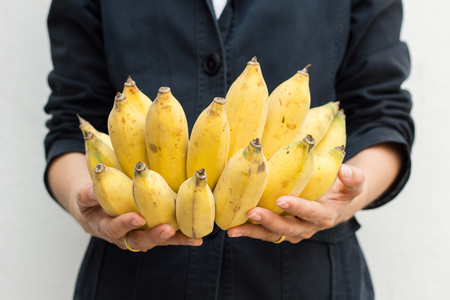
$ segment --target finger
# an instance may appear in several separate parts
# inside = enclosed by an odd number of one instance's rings
[[[203,241],[201,238],[195,239],[190,238],[184,235],[181,231],[177,231],[171,226],[167,224],[162,224],[150,230],[139,230],[130,232],[128,236],[128,241],[129,245],[135,249],[138,249],[144,252],[156,246],[161,245],[179,245],[200,246]]]
[[[80,187],[80,188],[77,193],[76,197],[77,203],[80,208],[80,210],[82,210],[93,207],[99,205],[94,192],[93,190],[92,183],[88,183]]]
[[[274,232],[263,226],[259,225],[254,225],[249,223],[245,223],[241,225],[230,229],[229,229],[227,233],[229,237],[249,237],[266,241],[271,242],[275,241],[279,239],[281,235]]]
[[[282,236],[286,236],[286,240],[295,243],[301,240],[310,238],[314,233],[318,231],[317,227],[313,224],[299,219],[293,216],[281,216],[269,210],[257,207],[249,211],[248,215],[251,220],[258,222],[262,226],[254,227],[250,227],[251,224],[245,224],[245,227],[234,228],[229,234],[234,235],[248,236],[254,238],[256,238],[268,241],[276,241]]]
[[[298,218],[314,225],[318,231],[332,226],[334,221],[334,215],[321,203],[317,201],[311,201],[296,197],[292,196],[283,196],[276,200],[276,203],[278,206],[291,213],[298,217]]]
[[[364,174],[362,170],[353,166],[346,164],[342,164],[339,170],[338,175],[339,179],[343,184],[345,187],[350,188],[360,188],[364,182],[365,178]]]
[[[137,229],[142,227],[146,222],[142,216],[137,213],[127,213],[113,218],[107,217],[101,218],[100,223],[100,229],[108,238],[108,240],[118,240],[125,236],[129,231]]]

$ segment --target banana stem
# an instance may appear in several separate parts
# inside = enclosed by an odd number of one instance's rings
[[[201,181],[201,180],[205,180],[207,179],[207,175],[204,168],[201,169],[196,171],[195,176],[197,179]]]
[[[259,62],[257,61],[257,57],[255,56],[246,64],[251,65],[259,65]]]
[[[122,101],[126,99],[126,96],[123,94],[119,92],[118,91],[115,97],[115,100],[118,101]]]
[[[145,163],[140,161],[136,163],[135,167],[135,171],[139,173],[145,171],[146,169],[147,168]]]
[[[94,136],[95,135],[91,132],[86,130],[83,131],[84,139],[85,140],[91,140]]]
[[[254,139],[250,142],[250,144],[253,148],[258,149],[260,150],[262,147],[261,142],[260,144],[260,139],[258,138]]]
[[[105,171],[105,169],[106,169],[104,164],[100,163],[98,163],[94,168],[94,172],[97,174],[99,174]]]
[[[213,100],[214,102],[218,104],[223,105],[226,103],[225,98],[221,97],[215,97]]]
[[[80,126],[80,128],[88,123],[85,119],[84,119],[78,114],[76,114],[78,118]]]
[[[308,148],[308,152],[314,147],[315,143],[315,141],[312,135],[308,134],[308,136],[307,134],[303,140],[307,143],[309,147]]]
[[[336,149],[340,151],[345,155],[346,154],[345,147],[344,145],[340,145],[342,146],[337,146]]]
[[[170,87],[162,86],[164,87],[160,87],[158,91],[160,94],[170,93],[169,92],[171,91]]]
[[[302,73],[301,74],[309,76],[308,70],[311,66],[311,64],[309,64],[302,69],[303,70],[298,71],[298,73]]]
[[[131,87],[137,85],[134,83],[136,82],[132,80],[131,76],[128,76],[127,80],[124,85],[127,87]]]

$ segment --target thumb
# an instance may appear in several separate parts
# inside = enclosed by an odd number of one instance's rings
[[[94,193],[92,183],[88,183],[80,187],[80,189],[78,190],[76,198],[77,198],[77,202],[80,208],[84,208],[96,206],[98,205],[98,202]]]
[[[365,180],[365,178],[364,174],[362,170],[356,167],[346,164],[342,164],[339,170],[338,176],[343,185],[347,188],[353,189],[354,188],[361,188]]]

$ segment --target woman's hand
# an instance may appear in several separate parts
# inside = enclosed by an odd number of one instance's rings
[[[158,245],[188,245],[197,246],[202,244],[202,239],[191,239],[167,224],[160,225],[150,230],[144,230],[140,229],[145,223],[145,219],[137,213],[129,213],[113,218],[108,215],[102,208],[97,201],[92,186],[92,182],[86,164],[86,160],[84,154],[75,152],[71,152],[58,157],[51,163],[48,173],[48,179],[54,198],[68,211],[87,233],[105,240],[118,246],[122,249],[127,249],[125,243],[125,237],[128,236],[128,245],[134,249],[142,251],[146,251]]]
[[[146,251],[158,245],[185,245],[198,246],[202,244],[202,239],[191,239],[167,224],[160,225],[150,230],[139,229],[147,222],[139,213],[128,213],[113,218],[108,215],[99,204],[96,199],[93,191],[92,184],[86,184],[81,187],[77,194],[76,200],[80,213],[77,220],[87,233],[106,240],[117,245],[122,249],[127,249],[125,242],[125,238],[128,234],[128,243],[131,248],[142,251]]]
[[[352,217],[357,210],[351,205],[352,201],[362,193],[365,180],[362,170],[352,166],[346,165],[342,165],[339,171],[337,180],[330,190],[316,201],[311,201],[292,196],[283,196],[276,200],[277,205],[295,216],[286,215],[282,216],[263,208],[257,207],[250,210],[246,215],[252,220],[261,224],[262,226],[247,223],[229,230],[228,233],[230,237],[246,236],[267,241],[274,241],[279,240],[281,236],[285,236],[287,241],[293,243],[297,243],[304,239],[308,239],[318,231],[333,227],[340,223],[345,221]]]
[[[291,196],[284,196],[277,199],[277,205],[296,216],[282,216],[265,209],[257,207],[250,210],[246,215],[251,219],[261,224],[262,226],[247,223],[228,230],[228,236],[233,237],[246,236],[267,241],[277,241],[284,235],[287,241],[297,243],[304,239],[308,239],[317,232],[334,226],[349,219],[358,211],[365,207],[380,196],[394,181],[401,168],[401,149],[398,145],[390,143],[381,143],[365,149],[350,159],[347,163],[342,165],[335,183],[330,190],[316,201],[310,201]]]

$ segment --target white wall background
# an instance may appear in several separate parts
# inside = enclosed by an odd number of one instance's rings
[[[43,106],[49,93],[46,77],[51,68],[46,23],[49,0],[18,1],[2,0],[0,6],[0,119],[3,128],[0,132],[1,153],[0,175],[0,299],[15,300],[50,300],[71,299],[78,268],[87,243],[88,237],[69,216],[48,197],[42,182],[42,172],[44,168],[43,137],[45,133]],[[413,172],[407,187],[396,200],[378,210],[359,212],[358,217],[363,228],[358,233],[371,270],[378,300],[401,299],[415,300],[432,299],[448,299],[450,258],[450,201],[447,188],[450,184],[449,125],[450,99],[450,64],[448,58],[450,51],[450,2],[441,0],[430,0],[426,2],[415,0],[406,0],[405,5],[405,17],[403,37],[410,47],[413,62],[412,75],[405,85],[414,95],[413,115],[416,122],[416,141],[413,151]]]

